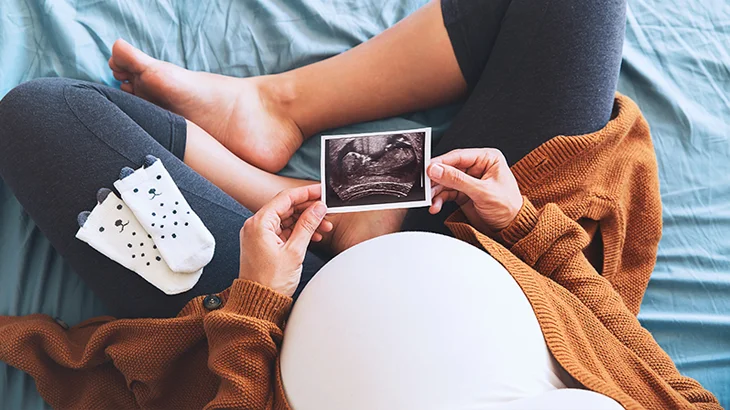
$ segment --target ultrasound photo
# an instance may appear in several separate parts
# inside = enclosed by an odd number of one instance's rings
[[[414,130],[334,136],[322,136],[321,170],[323,191],[322,198],[331,213],[426,206],[431,205],[431,187],[426,171],[430,157],[431,128]]]

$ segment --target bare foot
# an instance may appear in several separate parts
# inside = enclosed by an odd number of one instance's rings
[[[301,144],[304,138],[298,125],[284,110],[278,96],[265,77],[237,78],[202,72],[195,72],[151,57],[120,39],[115,42],[109,64],[116,79],[123,82],[121,89],[174,112],[197,124],[243,160],[263,170],[274,172],[281,170]]]
[[[374,211],[342,214],[331,214],[327,216],[327,220],[331,221],[333,225],[331,232],[324,234],[321,244],[327,246],[333,251],[335,255],[353,246],[370,239],[380,236],[399,231],[407,211],[400,209],[393,210]]]

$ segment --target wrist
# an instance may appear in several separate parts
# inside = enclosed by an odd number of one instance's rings
[[[503,230],[512,224],[518,216],[523,208],[525,200],[523,196],[520,195],[508,201],[506,215],[508,215],[500,226],[494,227],[493,231],[497,233]]]
[[[243,266],[239,272],[238,279],[255,283],[285,297],[291,297],[296,289],[298,282],[294,283],[293,280],[287,280],[283,281],[275,277],[277,275],[267,274],[260,269],[243,268]]]
[[[239,272],[238,279],[244,281],[255,283],[261,286],[276,291],[271,285],[270,281],[267,281],[265,277],[260,274],[260,270],[242,266]]]
[[[530,201],[524,196],[522,205],[516,216],[509,225],[497,233],[497,239],[506,246],[510,248],[531,232],[537,224],[538,216],[538,211]]]

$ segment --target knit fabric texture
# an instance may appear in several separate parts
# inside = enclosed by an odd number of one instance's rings
[[[458,211],[446,223],[457,237],[487,251],[507,269],[525,293],[534,310],[550,350],[566,371],[587,388],[612,398],[628,409],[722,409],[716,399],[697,382],[680,375],[671,360],[635,318],[656,259],[656,252],[661,233],[661,212],[656,161],[647,123],[632,100],[617,93],[615,116],[603,130],[582,136],[557,136],[536,149],[512,167],[526,201],[517,217],[505,230],[487,235],[474,229]],[[202,296],[191,300],[175,318],[119,320],[109,317],[90,319],[68,330],[48,316],[0,317],[0,359],[32,375],[43,398],[54,408],[178,409],[191,408],[289,409],[281,382],[278,359],[285,322],[292,300],[258,284],[237,279],[230,288],[218,295],[223,306],[216,310],[205,309]]]

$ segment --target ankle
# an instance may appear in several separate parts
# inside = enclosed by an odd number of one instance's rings
[[[257,77],[259,91],[264,98],[297,125],[304,139],[308,138],[321,130],[313,120],[316,118],[307,112],[307,100],[297,79],[296,70],[278,74]]]

